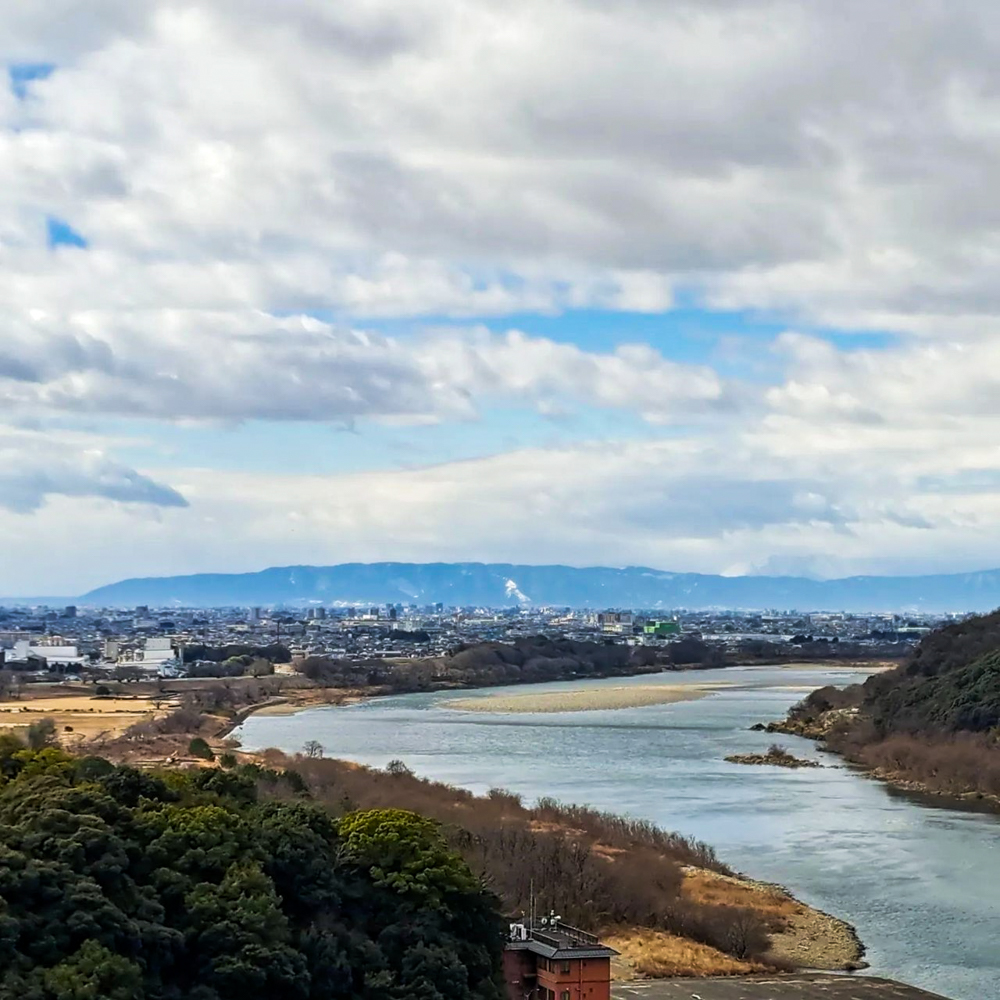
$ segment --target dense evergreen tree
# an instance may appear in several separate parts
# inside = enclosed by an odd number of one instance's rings
[[[279,996],[284,1000],[496,998],[501,941],[496,902],[457,855],[450,852],[435,822],[402,810],[373,810],[336,819],[305,796],[294,777],[251,767],[152,774],[93,758],[75,759],[52,747],[30,748],[0,737],[0,1000],[262,1000]]]

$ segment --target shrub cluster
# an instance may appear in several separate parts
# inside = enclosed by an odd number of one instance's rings
[[[300,757],[293,761],[273,751],[275,766],[293,766],[302,776],[316,801],[327,803],[332,811],[379,808],[404,808],[439,820],[452,846],[501,898],[505,912],[514,916],[528,913],[533,891],[536,913],[554,909],[572,924],[602,931],[619,926],[655,928],[672,932],[712,946],[740,958],[763,955],[770,946],[766,923],[756,911],[734,906],[697,904],[682,893],[683,867],[688,865],[730,874],[709,846],[645,822],[545,799],[528,808],[516,794],[496,788],[484,796],[416,777],[398,760],[382,772],[340,761]]]

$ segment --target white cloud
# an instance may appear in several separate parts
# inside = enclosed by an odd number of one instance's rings
[[[813,316],[852,315],[860,323],[890,311],[904,318],[996,309],[995,184],[1000,113],[995,97],[998,11],[984,0],[944,13],[933,0],[823,3],[593,3],[582,0],[496,5],[477,0],[391,4],[204,0],[181,8],[164,0],[141,5],[106,0],[78,31],[68,16],[4,15],[5,49],[12,59],[48,58],[60,65],[50,78],[32,83],[28,100],[7,105],[0,155],[6,182],[0,205],[7,245],[39,243],[39,215],[63,212],[94,244],[83,271],[111,267],[138,300],[217,299],[266,308],[316,304],[393,314],[446,311],[465,316],[530,302],[594,301],[584,289],[620,283],[610,299],[628,307],[660,307],[677,279],[704,285],[717,303],[788,307]],[[533,279],[527,293],[503,278]],[[60,268],[35,259],[30,273]]]
[[[154,507],[186,507],[187,501],[178,491],[115,460],[91,442],[89,446],[51,434],[0,428],[0,508],[15,514],[25,514],[37,511],[51,497],[99,498],[116,503],[148,505]]]
[[[262,313],[161,311],[137,315],[91,311],[65,319],[36,310],[27,322],[10,328],[0,351],[0,403],[11,412],[107,414],[164,419],[250,419],[345,421],[366,418],[420,422],[474,417],[483,399],[508,396],[541,402],[561,398],[590,405],[639,410],[650,422],[668,422],[675,415],[726,404],[727,389],[711,368],[671,363],[647,345],[625,345],[605,355],[514,331],[498,336],[483,329],[434,331],[404,340],[333,326],[305,316],[280,319]]]
[[[901,565],[900,547],[924,561],[1000,553],[996,516],[1000,381],[1000,212],[996,196],[1000,167],[1000,8],[984,0],[946,7],[933,0],[599,2],[595,0],[412,0],[127,2],[54,0],[41,14],[26,3],[0,15],[0,48],[8,63],[55,63],[55,72],[0,100],[0,406],[6,420],[116,418],[424,423],[477,420],[493,405],[521,405],[555,418],[593,407],[635,413],[664,438],[544,449],[401,472],[284,481],[260,500],[204,474],[138,472],[102,444],[13,440],[0,480],[0,506],[35,515],[0,513],[6,544],[36,547],[60,536],[53,519],[77,510],[94,538],[127,537],[135,557],[181,570],[211,556],[222,567],[248,547],[275,560],[379,556],[375,543],[392,530],[403,555],[634,561],[703,569],[768,565]],[[583,308],[661,312],[695,295],[717,308],[778,310],[802,321],[897,334],[889,348],[843,351],[816,337],[788,332],[734,379],[732,363],[678,364],[660,344],[591,349],[534,334],[520,319],[505,333],[487,333],[476,318]],[[47,246],[47,219],[63,219],[88,240],[88,249]],[[386,316],[409,322],[391,337],[367,329]]]

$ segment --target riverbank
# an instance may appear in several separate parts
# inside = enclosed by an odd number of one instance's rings
[[[675,975],[741,975],[794,967],[842,970],[857,968],[864,950],[850,926],[799,901],[784,888],[735,873],[707,845],[640,820],[544,798],[529,806],[518,795],[495,788],[483,795],[416,776],[398,763],[381,770],[339,760],[291,757],[267,750],[263,755],[267,767],[294,767],[319,803],[329,802],[336,808],[348,800],[353,808],[387,807],[411,809],[442,823],[475,870],[486,875],[509,913],[522,912],[532,897],[544,907],[555,906],[569,922],[591,929],[623,954],[615,969],[618,979]]]
[[[981,791],[936,786],[929,781],[915,778],[904,769],[876,763],[867,758],[877,756],[881,744],[877,743],[855,748],[855,752],[848,754],[829,741],[839,726],[856,718],[857,709],[834,709],[807,719],[788,718],[774,722],[755,725],[753,729],[773,734],[793,735],[814,741],[822,751],[837,755],[847,762],[854,771],[863,777],[886,784],[895,791],[925,798],[934,804],[949,807],[1000,812],[1000,796]]]
[[[697,887],[694,891],[696,898],[738,906],[750,906],[767,915],[772,928],[770,952],[764,957],[775,964],[825,971],[852,971],[864,967],[865,948],[854,927],[845,921],[801,902],[783,886],[758,880],[741,873],[733,875],[698,869],[685,869],[686,880]]]
[[[687,898],[697,903],[745,908],[754,912],[768,924],[771,941],[769,952],[754,959],[739,959],[704,944],[659,930],[647,928],[609,928],[601,937],[621,954],[613,963],[613,976],[616,981],[667,978],[682,976],[747,976],[790,968],[843,972],[854,971],[867,966],[863,960],[865,949],[854,928],[848,923],[801,902],[781,886],[756,880],[742,874],[730,875],[687,865],[684,869],[683,894]]]

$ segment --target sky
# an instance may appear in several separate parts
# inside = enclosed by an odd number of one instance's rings
[[[775,0],[186,0],[49,0],[0,10],[0,365],[0,594],[75,594],[122,577],[359,561],[483,561],[648,566],[677,571],[835,575],[961,571],[1000,566],[1000,6],[989,0]]]

